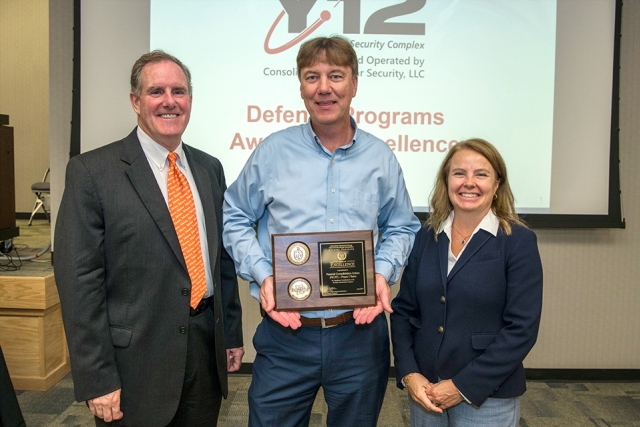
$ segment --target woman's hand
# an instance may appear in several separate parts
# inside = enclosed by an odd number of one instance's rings
[[[439,408],[443,410],[450,408],[462,402],[463,399],[459,391],[451,379],[443,380],[438,383],[428,386],[425,391],[426,395],[426,398]]]
[[[426,410],[442,414],[443,410],[433,403],[427,395],[427,389],[433,385],[422,375],[416,372],[411,376],[409,381],[405,381],[405,385],[408,390],[410,395],[413,400],[423,406]]]

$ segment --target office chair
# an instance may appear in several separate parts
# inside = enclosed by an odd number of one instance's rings
[[[29,221],[28,226],[31,226],[34,216],[41,207],[49,223],[50,221],[50,217],[48,213],[44,204],[45,196],[50,194],[50,182],[46,181],[48,176],[50,172],[50,168],[48,168],[41,182],[37,182],[32,185],[31,189],[36,196],[36,201]]]

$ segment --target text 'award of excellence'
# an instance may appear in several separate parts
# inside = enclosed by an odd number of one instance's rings
[[[371,230],[278,234],[272,234],[272,246],[275,310],[311,310],[333,308],[355,308],[376,305],[375,280],[375,266],[373,246],[373,234]]]

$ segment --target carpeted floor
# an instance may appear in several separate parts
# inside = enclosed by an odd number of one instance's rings
[[[28,226],[28,220],[17,220],[16,224],[19,228],[20,235],[14,239],[12,243],[14,248],[5,256],[0,256],[0,275],[7,276],[42,276],[48,274],[53,273],[53,268],[51,264],[51,253],[48,249],[44,251],[49,245],[51,241],[50,229],[50,225],[48,221],[38,219],[33,221],[32,226]],[[39,253],[43,254],[37,258],[33,258],[33,256]],[[20,258],[32,258],[29,260],[21,261]]]
[[[521,400],[522,415],[520,427],[601,426],[640,426],[640,383],[611,383],[595,382],[591,383],[541,382],[528,382],[528,390]],[[73,395],[73,383],[70,374],[47,392],[17,391],[18,398],[28,427],[76,427],[94,426],[93,419],[85,403],[75,403]],[[223,402],[218,427],[243,427],[247,425],[248,410],[247,403],[247,391],[251,381],[251,376],[231,376],[229,385],[230,389],[229,398]],[[395,387],[395,381],[390,381],[388,387],[378,425],[382,427],[409,427],[407,393]],[[325,426],[326,405],[320,391],[312,412],[310,427]]]

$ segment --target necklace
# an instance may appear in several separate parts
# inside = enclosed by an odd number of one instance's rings
[[[452,223],[452,227],[462,238],[462,242],[461,240],[462,245],[464,245],[466,244],[473,233],[472,233],[465,237]]]

